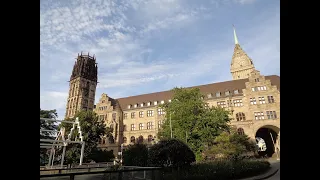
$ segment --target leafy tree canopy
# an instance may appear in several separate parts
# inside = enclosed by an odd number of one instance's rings
[[[159,106],[163,108],[166,113],[165,117],[166,119],[162,129],[159,133],[159,138],[171,138],[170,118],[171,118],[171,122],[173,134],[173,138],[179,139],[187,143],[188,145],[197,156],[197,157],[201,157],[200,155],[203,150],[212,145],[215,138],[217,136],[224,131],[229,129],[228,123],[230,120],[229,116],[229,112],[219,107],[209,107],[207,103],[203,100],[204,96],[201,94],[200,89],[196,88],[173,88],[173,97],[171,102]]]
[[[40,118],[45,118],[54,119],[58,118],[58,117],[57,113],[55,109],[53,110],[41,110],[40,108]],[[40,120],[40,129],[51,130],[57,130],[57,125],[53,124],[55,123],[51,121]],[[40,132],[40,138],[43,139],[52,139],[53,132]]]
[[[58,117],[56,110],[42,110],[40,107],[40,118],[44,118],[55,119]],[[40,129],[49,130],[57,130],[57,125],[53,124],[55,123],[51,121],[40,120]],[[40,148],[40,163],[42,166],[46,162],[48,158],[47,149],[43,148]],[[45,132],[40,132],[40,139],[54,139],[53,134],[52,132],[48,132],[44,131]],[[42,143],[44,143],[43,141]]]
[[[128,166],[140,166],[145,167],[147,166],[148,156],[148,150],[146,145],[141,143],[137,143],[137,144],[130,145],[124,150],[123,155],[123,163]]]
[[[236,158],[243,154],[251,152],[253,153],[256,151],[256,147],[255,142],[251,141],[249,137],[247,135],[243,134],[244,135],[239,135],[236,131],[232,130],[231,132],[224,132],[222,133],[215,139],[214,144],[205,154],[212,157],[216,156],[217,157],[221,156],[227,158]]]

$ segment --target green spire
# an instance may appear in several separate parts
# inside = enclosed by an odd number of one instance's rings
[[[235,44],[239,44],[238,41],[237,34],[236,36],[236,31],[234,25],[233,26],[234,34],[234,38]]]

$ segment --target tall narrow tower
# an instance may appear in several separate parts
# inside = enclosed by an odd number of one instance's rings
[[[82,53],[75,59],[77,59],[74,65],[70,79],[69,90],[69,94],[68,98],[67,103],[65,118],[72,118],[78,110],[93,110],[94,106],[95,95],[97,83],[97,68],[96,57],[88,55],[83,55]]]
[[[245,79],[249,77],[250,73],[255,69],[254,65],[252,61],[240,46],[238,40],[235,29],[233,26],[234,34],[235,45],[234,52],[232,58],[231,66],[230,70],[232,75],[233,80],[241,79]]]

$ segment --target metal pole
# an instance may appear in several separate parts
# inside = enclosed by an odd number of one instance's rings
[[[83,160],[83,156],[84,152],[85,142],[82,142],[81,152],[80,159],[80,164],[78,165],[82,165]]]
[[[173,137],[172,127],[171,118],[171,111],[170,114],[170,119],[169,117],[170,121],[169,119],[170,123],[170,128],[171,136],[171,140]]]
[[[51,147],[49,158],[48,167],[50,167],[52,158],[53,152],[54,149]]]
[[[274,152],[275,151],[277,156],[277,160],[279,160],[279,156],[275,146],[274,140],[272,135],[271,132],[269,132],[273,143],[274,148]]]
[[[52,168],[54,163],[55,150],[53,150],[52,160],[51,165]]]
[[[186,144],[187,142],[187,130],[186,132]]]
[[[61,160],[61,167],[63,167],[64,160],[66,148],[66,146],[63,146],[63,150]]]

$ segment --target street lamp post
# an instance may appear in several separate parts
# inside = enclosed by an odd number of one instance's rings
[[[173,136],[172,125],[171,120],[171,111],[169,117],[170,115],[169,119],[170,123],[170,126],[171,138],[172,140]]]

